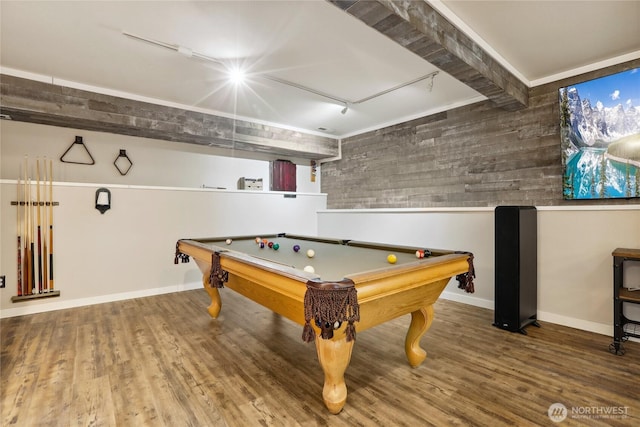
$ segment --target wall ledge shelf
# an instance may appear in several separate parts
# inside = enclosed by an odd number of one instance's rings
[[[346,209],[325,209],[317,212],[320,214],[395,214],[409,213],[407,214],[424,213],[456,213],[479,212],[493,212],[496,206],[487,206],[485,207],[432,207],[410,208],[362,208]],[[577,205],[567,206],[563,205],[551,206],[535,206],[538,211],[556,211],[560,212],[571,211],[640,211],[640,204],[631,204],[627,205],[621,204],[616,205],[612,204],[608,205]]]
[[[254,194],[265,194],[280,195],[284,194],[289,195],[294,194],[300,196],[322,196],[326,197],[328,193],[304,192],[275,191],[259,190],[245,190],[210,187],[184,187],[162,186],[127,184],[91,183],[72,182],[62,181],[53,181],[53,187],[84,187],[93,188],[106,187],[112,189],[154,190],[159,191],[174,191],[197,192],[212,192],[231,193]],[[16,184],[19,180],[11,179],[0,179],[0,184]],[[54,202],[54,206],[58,206],[59,202]]]

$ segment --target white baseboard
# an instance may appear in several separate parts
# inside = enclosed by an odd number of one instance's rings
[[[539,320],[587,331],[609,336],[613,338],[613,324],[605,324],[579,319],[577,319],[552,313],[542,311],[538,311],[538,320]]]
[[[0,318],[6,318],[58,310],[92,305],[157,295],[196,289],[202,288],[202,282],[196,282],[158,288],[147,289],[136,291],[105,295],[93,297],[68,300],[58,300],[37,304],[16,306],[15,308],[5,309],[0,311]],[[24,304],[29,302],[25,301],[24,303],[17,304]]]
[[[538,320],[542,321],[600,334],[613,337],[613,324],[605,324],[564,316],[548,312],[538,311],[537,316]],[[441,296],[444,299],[463,303],[492,310],[494,310],[494,301],[478,298],[464,294],[444,291]]]
[[[440,295],[444,299],[464,303],[470,305],[488,309],[493,310],[494,308],[494,303],[492,300],[488,300],[475,297],[465,293],[457,292],[451,292],[446,290]]]

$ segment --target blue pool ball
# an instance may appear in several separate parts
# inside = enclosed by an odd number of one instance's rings
[[[265,246],[264,242],[261,241],[259,244],[260,249],[261,248],[264,248]]]
[[[293,248],[294,252],[298,252],[300,250],[300,246],[296,244],[296,245],[293,246]]]
[[[279,245],[278,243],[274,243],[272,247],[273,250],[277,250],[279,249]]]

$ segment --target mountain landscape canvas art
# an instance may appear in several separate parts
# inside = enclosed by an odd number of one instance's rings
[[[563,175],[563,199],[603,199],[640,197],[640,67],[630,70],[559,89],[560,117],[560,127]]]

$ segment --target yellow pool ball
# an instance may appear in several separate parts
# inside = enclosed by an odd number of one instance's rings
[[[397,262],[397,258],[396,255],[393,254],[389,254],[387,257],[387,261],[391,264],[395,264]]]
[[[312,258],[315,256],[315,251],[312,249],[308,249],[306,253],[307,257]]]

